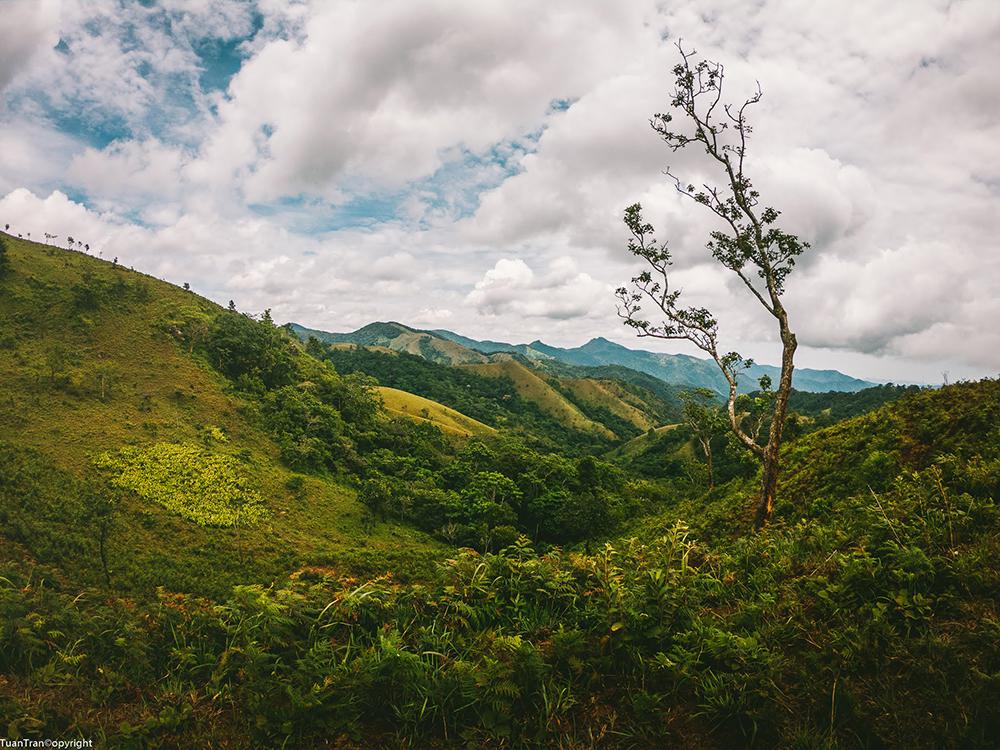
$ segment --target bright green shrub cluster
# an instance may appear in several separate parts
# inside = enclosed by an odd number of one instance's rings
[[[261,498],[252,488],[235,460],[228,456],[210,452],[197,446],[184,444],[158,443],[147,448],[127,447],[115,453],[104,453],[95,461],[100,468],[114,472],[112,484],[132,491],[144,499],[155,502],[202,526],[228,526],[252,524],[262,518],[266,512]]]

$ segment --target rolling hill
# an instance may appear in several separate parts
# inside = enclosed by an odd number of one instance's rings
[[[576,401],[592,407],[605,409],[630,423],[640,430],[647,430],[657,425],[646,410],[646,403],[637,398],[633,392],[615,380],[600,380],[589,378],[569,378],[561,381],[562,385],[572,394]]]
[[[546,414],[567,427],[583,432],[593,432],[610,439],[615,439],[615,434],[607,427],[587,417],[582,410],[536,373],[517,360],[501,355],[488,363],[464,365],[465,369],[494,378],[506,378],[513,382],[520,396],[538,405]]]
[[[283,449],[249,402],[196,349],[194,337],[203,336],[223,308],[165,282],[86,255],[5,237],[11,270],[0,283],[0,442],[6,446],[6,470],[22,466],[21,475],[0,477],[0,516],[5,537],[43,561],[60,550],[73,574],[92,581],[95,571],[83,533],[82,506],[65,488],[89,481],[101,461],[110,464],[132,454],[143,471],[155,473],[175,460],[198,464],[205,472],[218,471],[264,503],[261,523],[241,529],[204,525],[171,511],[151,490],[146,501],[135,492],[124,495],[112,542],[112,577],[130,590],[149,593],[157,586],[215,594],[235,582],[265,581],[307,563],[338,563],[361,570],[379,569],[405,545],[407,555],[437,555],[440,546],[412,528],[387,524],[368,534],[363,527],[364,511],[350,482],[333,476],[301,475],[282,463]],[[21,505],[35,492],[22,483],[35,476],[43,488],[33,502],[56,519],[47,525]],[[301,367],[310,367],[311,358],[291,350]],[[202,481],[197,471],[184,481]],[[202,575],[207,567],[220,574]]]
[[[484,408],[486,403],[470,406],[466,393],[443,387],[453,377],[445,371],[404,374],[419,367],[411,360],[389,360],[352,353],[350,347],[362,347],[369,352],[392,353],[419,357],[437,366],[453,366],[495,381],[502,378],[516,388],[508,394],[501,388],[508,400],[513,395],[538,407],[542,415],[569,430],[598,436],[605,440],[617,440],[646,429],[649,423],[665,420],[677,414],[677,389],[643,373],[620,367],[585,368],[554,361],[546,363],[532,362],[517,354],[506,351],[485,354],[466,348],[461,344],[394,323],[375,323],[350,334],[326,334],[294,325],[291,329],[305,342],[311,337],[326,343],[329,360],[349,372],[360,371],[373,375],[384,385],[403,389],[435,400],[495,427],[497,416],[511,417],[509,405],[494,401],[491,409]]]
[[[521,397],[536,404],[545,414],[567,428],[599,435],[608,440],[626,439],[649,428],[675,421],[679,416],[679,392],[692,387],[705,387],[724,394],[727,385],[713,362],[694,357],[633,350],[598,337],[575,349],[551,347],[538,340],[526,345],[512,345],[496,341],[479,341],[445,330],[422,331],[394,322],[378,322],[349,333],[328,333],[290,323],[291,330],[304,341],[312,337],[333,347],[358,346],[419,356],[437,364],[469,367],[470,371],[513,380]],[[804,369],[796,370],[794,381],[799,392],[860,391],[872,384],[832,371]],[[777,368],[755,364],[742,379],[741,392],[752,392],[760,375],[778,376]]]
[[[417,421],[430,423],[447,433],[464,437],[469,437],[494,433],[495,429],[442,404],[395,388],[379,386],[377,390],[381,396],[385,408],[388,412]]]
[[[296,335],[305,340],[312,336],[326,343],[335,344],[352,344],[370,347],[379,347],[393,351],[416,355],[437,363],[451,365],[488,362],[488,358],[480,352],[467,348],[461,344],[425,331],[421,331],[393,322],[382,323],[377,321],[349,334],[330,333],[307,328],[294,323],[290,324]]]
[[[108,747],[526,747],[652,747],[993,748],[998,733],[1000,496],[1000,382],[805,397],[800,407],[818,421],[879,407],[787,440],[779,500],[770,526],[750,531],[757,468],[735,460],[713,490],[704,490],[686,427],[658,427],[615,447],[598,432],[612,422],[639,430],[653,390],[627,380],[593,376],[609,365],[535,365],[516,352],[494,352],[483,362],[444,364],[378,344],[304,344],[268,320],[225,310],[182,289],[84,255],[5,238],[11,267],[0,279],[0,718],[8,734],[33,740],[94,738]]]
[[[580,347],[570,348],[554,347],[537,340],[527,344],[511,344],[489,340],[477,340],[443,329],[423,331],[393,322],[376,322],[349,333],[330,333],[307,328],[295,323],[290,326],[304,340],[312,335],[324,342],[380,346],[417,355],[442,364],[467,364],[488,362],[490,355],[515,352],[535,368],[553,370],[564,364],[588,368],[621,368],[614,376],[609,372],[607,376],[630,380],[623,370],[642,373],[672,386],[709,388],[723,394],[727,392],[727,385],[716,365],[709,360],[682,354],[667,354],[629,348],[600,337],[592,339]],[[857,391],[872,387],[877,384],[846,375],[838,371],[798,368],[794,375],[794,388],[802,392]],[[776,381],[780,373],[778,367],[756,364],[743,375],[740,390],[747,393],[756,389],[759,378],[766,374]]]

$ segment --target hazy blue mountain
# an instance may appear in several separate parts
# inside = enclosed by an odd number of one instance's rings
[[[629,348],[598,336],[580,347],[570,348],[554,347],[537,340],[525,345],[508,345],[507,351],[515,351],[532,360],[556,360],[570,364],[589,367],[615,365],[629,368],[658,378],[668,383],[705,387],[721,392],[727,389],[725,380],[712,360],[681,354],[667,354]],[[843,391],[852,392],[872,387],[875,383],[852,377],[835,370],[818,370],[802,368],[795,371],[793,382],[797,390],[809,392]],[[496,352],[504,350],[500,341],[481,342],[444,330],[434,330],[434,334],[480,351]],[[754,365],[742,379],[741,390],[754,390],[760,377],[766,373],[776,382],[780,373],[779,368],[771,365]]]

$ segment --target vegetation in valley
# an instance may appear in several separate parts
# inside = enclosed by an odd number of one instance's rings
[[[610,447],[611,441],[605,433],[576,429],[559,416],[574,408],[563,399],[558,402],[564,408],[557,412],[537,397],[550,398],[560,395],[536,376],[532,385],[538,386],[526,394],[510,375],[509,369],[485,370],[466,367],[451,367],[407,353],[393,354],[356,346],[346,348],[323,346],[317,339],[311,350],[330,363],[341,373],[362,373],[372,376],[383,386],[402,390],[435,401],[491,427],[519,434],[528,442],[542,448],[559,448],[573,453]],[[589,420],[577,409],[579,427]]]
[[[852,392],[805,392],[794,390],[790,393],[789,408],[792,413],[808,418],[808,424],[814,427],[824,427],[845,419],[872,411],[883,405],[920,391],[922,387],[914,385],[897,385],[890,383]]]

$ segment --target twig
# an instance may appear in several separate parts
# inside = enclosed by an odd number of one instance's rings
[[[869,490],[876,501],[881,512],[898,544],[903,547],[902,542],[897,533],[893,525],[885,512],[883,507],[877,495],[869,485]]]

